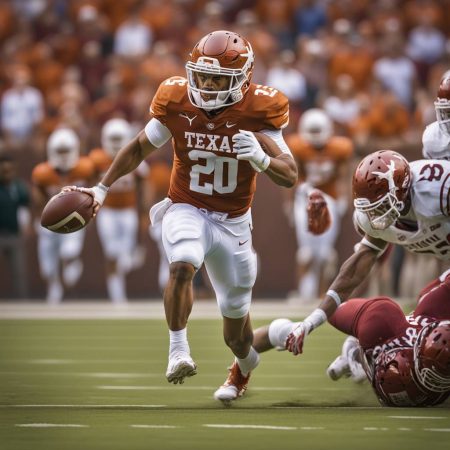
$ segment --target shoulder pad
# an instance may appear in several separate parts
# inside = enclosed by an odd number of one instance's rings
[[[186,94],[187,92],[187,79],[179,76],[175,76],[167,79],[161,83],[152,101],[150,108],[150,112],[151,116],[157,119],[166,126],[166,121],[167,107],[169,103],[174,102],[179,103]]]
[[[47,184],[47,180],[53,175],[54,171],[54,169],[46,162],[44,162],[39,164],[33,169],[31,177],[33,183],[37,185],[45,185]]]
[[[343,159],[349,158],[352,154],[354,150],[354,146],[352,140],[344,136],[332,136],[328,144],[332,150],[336,157]]]
[[[252,101],[254,111],[257,112],[263,113],[263,118],[262,129],[283,129],[289,124],[289,103],[287,98],[281,91],[267,86],[251,84],[249,91],[246,95],[253,97]]]

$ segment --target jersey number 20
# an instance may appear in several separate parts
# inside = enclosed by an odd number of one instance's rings
[[[210,152],[199,150],[193,150],[189,152],[189,158],[193,161],[201,161],[207,164],[196,164],[192,166],[190,174],[190,190],[208,195],[213,195],[213,191],[222,194],[232,193],[237,186],[238,160],[231,158],[218,156]],[[213,183],[206,182],[200,183],[200,174],[208,175],[213,174]],[[227,170],[224,169],[227,165]],[[225,174],[227,174],[225,179]]]

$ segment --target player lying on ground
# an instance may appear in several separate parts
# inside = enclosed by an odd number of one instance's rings
[[[256,185],[256,174],[264,171],[274,183],[286,187],[293,187],[297,179],[296,164],[283,138],[282,130],[289,122],[288,100],[283,94],[272,88],[251,83],[254,57],[250,43],[238,34],[226,31],[215,31],[202,38],[195,46],[186,65],[187,78],[173,77],[161,83],[150,107],[152,117],[144,129],[119,152],[99,185],[89,191],[94,197],[97,211],[101,206],[110,186],[121,177],[135,169],[143,159],[171,139],[175,154],[168,197],[152,207],[150,214],[153,226],[162,224],[162,240],[170,268],[169,281],[164,293],[164,303],[170,338],[169,358],[166,376],[169,382],[177,384],[196,373],[197,367],[191,356],[187,336],[187,324],[193,303],[192,281],[196,272],[205,263],[223,319],[224,340],[236,358],[225,384],[215,392],[215,398],[226,402],[236,399],[245,387],[250,373],[258,364],[258,355],[252,347],[253,334],[249,313],[252,292],[257,270],[256,255],[252,246],[252,229],[251,206]],[[266,153],[259,142],[257,136],[273,149]]]
[[[369,299],[357,298],[349,300],[340,306],[329,319],[330,324],[339,330],[349,335],[342,348],[342,353],[328,367],[327,374],[334,380],[349,376],[354,382],[360,382],[368,378],[380,402],[387,406],[429,406],[441,403],[450,395],[450,270],[427,286],[419,295],[417,307],[406,317],[396,302],[387,297],[377,297]],[[287,319],[277,319],[269,325],[255,330],[253,345],[256,351],[263,352],[272,348],[285,349],[286,339],[300,325]]]

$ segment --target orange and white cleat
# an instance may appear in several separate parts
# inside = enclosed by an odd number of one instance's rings
[[[223,402],[226,406],[230,406],[231,402],[242,396],[246,391],[250,376],[250,371],[247,376],[243,375],[237,362],[235,361],[229,369],[229,374],[225,382],[214,394],[215,399]]]

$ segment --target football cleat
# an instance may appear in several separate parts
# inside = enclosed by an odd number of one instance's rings
[[[197,372],[195,363],[191,357],[187,352],[175,352],[169,356],[169,360],[166,375],[168,382],[175,384],[184,384],[184,378],[194,376]]]
[[[232,366],[229,369],[229,374],[225,382],[214,394],[214,399],[222,401],[226,405],[230,405],[232,401],[236,400],[237,398],[242,396],[246,391],[251,372],[250,371],[246,377],[243,375],[237,362],[234,362]]]
[[[356,383],[360,383],[366,380],[366,374],[362,365],[356,358],[359,351],[359,342],[354,336],[348,336],[343,345],[341,354],[331,363],[327,369],[327,374],[332,380],[336,381],[343,377],[349,378]]]

